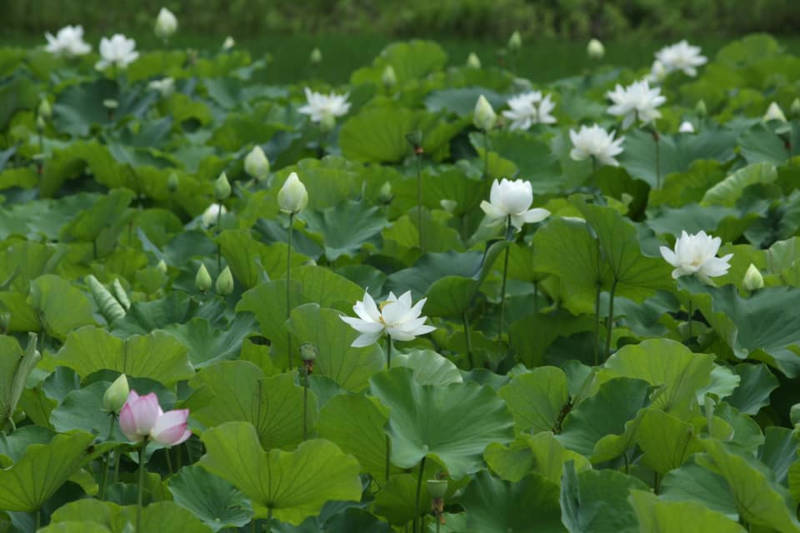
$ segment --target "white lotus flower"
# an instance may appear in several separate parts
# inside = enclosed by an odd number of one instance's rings
[[[664,66],[659,60],[655,60],[652,65],[650,74],[646,76],[646,81],[653,83],[659,83],[664,80],[667,74],[666,68]]]
[[[427,299],[423,298],[412,306],[411,292],[407,291],[398,298],[391,291],[388,298],[379,308],[372,297],[366,291],[363,301],[357,301],[353,308],[358,318],[343,316],[339,317],[361,334],[350,345],[356,347],[368,346],[374,343],[384,334],[388,335],[391,339],[401,341],[408,341],[437,329],[425,324],[427,316],[420,316],[423,307]]]
[[[217,223],[218,218],[227,213],[227,209],[223,205],[216,203],[212,203],[203,213],[201,216],[201,222],[203,226],[207,228]]]
[[[590,127],[582,126],[579,131],[570,130],[569,135],[574,147],[570,152],[570,157],[575,160],[579,161],[594,157],[599,163],[609,165],[618,166],[619,164],[615,157],[623,151],[621,145],[624,140],[624,136],[614,139],[615,132],[613,130],[609,133],[597,124]]]
[[[282,212],[291,214],[295,214],[303,210],[306,206],[308,202],[308,194],[304,185],[300,180],[296,172],[292,172],[288,177],[278,193],[277,198],[278,204]]]
[[[655,54],[656,59],[662,64],[667,74],[674,71],[682,71],[689,76],[695,77],[697,73],[696,68],[706,63],[708,59],[700,54],[700,47],[689,45],[685,39],[675,44],[663,48]]]
[[[550,114],[555,107],[549,94],[543,97],[541,92],[537,91],[532,91],[512,97],[508,101],[509,109],[502,112],[503,116],[511,120],[510,130],[527,130],[535,123],[550,124],[555,123],[556,119]]]
[[[524,223],[534,223],[545,219],[551,213],[546,209],[540,208],[528,209],[533,201],[532,187],[530,181],[518,180],[512,181],[505,179],[499,182],[495,179],[492,185],[490,193],[490,202],[482,201],[480,206],[489,220],[490,225],[498,224],[510,217],[511,223],[518,231]]]
[[[694,133],[695,129],[693,125],[690,121],[684,121],[680,124],[679,128],[679,132],[682,133]]]
[[[604,44],[603,46],[602,42],[595,38],[594,38],[589,41],[587,48],[587,55],[592,59],[600,59],[604,57],[605,51]]]
[[[308,88],[304,88],[307,101],[306,105],[300,107],[298,111],[303,114],[309,115],[311,121],[320,123],[328,117],[328,121],[329,119],[344,115],[349,111],[350,104],[347,100],[349,94],[339,95],[332,93],[326,95],[312,91]]]
[[[157,37],[166,40],[177,30],[178,24],[177,18],[171,11],[166,8],[162,7],[158,14],[154,30]]]
[[[787,122],[787,119],[783,111],[779,105],[775,102],[771,102],[762,120],[766,122],[768,121],[775,120],[782,122]]]
[[[660,95],[660,88],[650,88],[648,81],[644,80],[623,88],[618,83],[614,90],[606,93],[613,103],[609,108],[607,113],[623,117],[623,128],[627,128],[636,120],[646,124],[662,116],[656,108],[665,102],[666,98]]]
[[[148,89],[154,90],[160,93],[162,97],[167,97],[171,95],[174,91],[175,81],[172,77],[168,77],[158,80],[154,80],[148,83]]]
[[[135,50],[135,40],[126,38],[123,34],[115,34],[109,39],[105,37],[101,39],[100,46],[101,59],[95,66],[96,69],[101,70],[111,65],[115,65],[119,68],[125,68],[131,63],[137,59],[139,54]]]
[[[683,231],[675,243],[674,251],[665,246],[660,247],[661,256],[675,268],[672,272],[672,277],[676,279],[679,277],[696,274],[702,281],[709,282],[710,278],[725,275],[730,267],[729,261],[734,254],[729,254],[721,258],[715,257],[721,245],[721,239],[717,237],[712,237],[703,231],[690,235]]]
[[[223,42],[222,47],[222,49],[227,51],[235,46],[235,41],[232,36],[227,36]]]
[[[73,57],[83,55],[89,53],[91,49],[90,45],[83,41],[83,29],[81,25],[71,26],[68,25],[60,29],[55,36],[47,32],[45,36],[48,43],[45,49],[48,52],[69,57]]]

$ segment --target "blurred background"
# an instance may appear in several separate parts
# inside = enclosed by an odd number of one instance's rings
[[[332,82],[345,81],[352,70],[367,62],[392,40],[420,37],[437,39],[449,53],[451,61],[461,62],[474,50],[486,65],[504,60],[498,51],[517,29],[524,40],[518,66],[547,81],[571,73],[585,61],[585,43],[590,36],[602,39],[607,47],[607,62],[631,66],[647,66],[652,60],[652,52],[664,44],[684,38],[701,45],[711,55],[728,40],[752,32],[772,32],[791,52],[800,52],[800,0],[185,0],[181,1],[157,0],[3,0],[0,21],[0,44],[28,46],[44,42],[43,33],[70,24],[83,24],[89,42],[96,43],[100,36],[120,31],[135,38],[142,49],[160,46],[152,32],[155,16],[162,5],[177,14],[180,28],[171,45],[217,49],[228,34],[258,57],[268,52],[275,81],[289,81],[303,75],[297,69],[308,62],[308,53],[318,46],[324,59],[317,69],[317,75]]]

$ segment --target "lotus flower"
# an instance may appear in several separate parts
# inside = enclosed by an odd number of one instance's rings
[[[551,100],[549,95],[542,96],[542,93],[538,91],[533,91],[515,96],[508,100],[509,109],[502,112],[503,116],[511,120],[510,130],[527,130],[535,123],[550,124],[555,123],[556,119],[550,114],[556,105]]]
[[[191,436],[191,432],[187,427],[188,409],[163,412],[159,404],[158,399],[155,393],[150,393],[144,396],[139,396],[136,391],[131,390],[126,401],[121,410],[119,421],[122,432],[131,442],[140,442],[148,438],[167,446],[172,446],[182,443]]]
[[[261,147],[257,145],[247,154],[244,160],[244,168],[247,174],[260,181],[264,180],[268,177],[270,168],[270,163]]]
[[[587,46],[587,55],[592,59],[602,59],[605,53],[605,48],[601,41],[593,37],[589,42]]]
[[[499,182],[495,179],[492,185],[490,195],[490,202],[482,201],[480,206],[489,219],[490,225],[501,223],[509,217],[512,225],[518,230],[526,223],[534,223],[545,219],[551,213],[547,210],[542,208],[528,209],[533,201],[532,187],[530,182],[522,180],[511,181],[504,178]]]
[[[664,246],[659,247],[662,257],[675,268],[672,272],[672,277],[676,279],[681,276],[696,275],[705,282],[710,282],[710,278],[725,275],[730,267],[729,262],[733,254],[726,255],[721,258],[715,257],[721,245],[721,239],[717,237],[712,237],[703,231],[690,235],[683,231],[675,244],[674,251]]]
[[[160,38],[166,40],[177,30],[178,24],[177,18],[171,11],[166,8],[162,7],[157,16],[154,33]]]
[[[677,71],[681,71],[690,76],[694,77],[697,73],[696,67],[703,65],[707,62],[707,58],[700,54],[700,47],[689,45],[685,39],[675,44],[663,48],[654,54],[656,58],[663,66],[666,73]]]
[[[311,121],[321,123],[327,118],[329,119],[344,115],[349,111],[350,105],[347,101],[348,94],[340,95],[333,93],[326,95],[312,91],[308,88],[304,88],[307,101],[306,105],[300,107],[298,111],[309,116]]]
[[[204,227],[208,228],[217,223],[218,218],[227,213],[227,209],[223,205],[216,203],[212,203],[203,213],[201,216],[201,222]]]
[[[660,88],[650,88],[648,80],[642,80],[624,88],[618,83],[614,90],[606,93],[613,103],[609,108],[607,113],[623,117],[623,128],[628,128],[636,119],[646,124],[662,116],[656,108],[665,102],[666,98],[660,95]]]
[[[137,59],[139,54],[135,50],[135,40],[126,38],[123,34],[115,34],[109,39],[105,37],[101,39],[100,46],[101,59],[95,66],[96,69],[101,70],[111,65],[115,65],[119,68],[125,68],[131,63]]]
[[[679,132],[682,133],[694,133],[695,129],[693,125],[690,121],[684,121],[680,124],[679,128]]]
[[[402,341],[408,341],[435,330],[433,326],[424,325],[428,317],[420,315],[427,298],[422,299],[412,306],[411,292],[407,291],[398,298],[390,292],[388,299],[379,307],[369,293],[365,292],[363,301],[359,301],[352,307],[358,318],[344,316],[339,317],[361,334],[350,345],[356,347],[368,346],[374,343],[384,334],[395,340]]]
[[[618,166],[619,162],[613,157],[623,152],[621,145],[624,140],[622,136],[614,140],[615,131],[609,133],[596,124],[590,127],[582,126],[578,132],[570,130],[569,135],[574,147],[570,153],[571,158],[578,161],[587,159],[593,156],[599,163],[609,165]]]
[[[308,194],[306,188],[299,178],[296,172],[292,172],[287,179],[279,191],[277,197],[278,204],[282,212],[291,214],[295,214],[303,210],[308,203]]]
[[[486,131],[491,130],[495,123],[496,119],[496,115],[491,105],[485,97],[485,96],[481,94],[476,102],[473,117],[473,124],[479,129]]]
[[[60,29],[55,36],[47,32],[45,36],[48,43],[45,49],[48,52],[55,54],[63,55],[67,57],[73,57],[83,55],[89,53],[91,49],[90,45],[83,41],[83,29],[81,25],[71,26],[68,25]]]

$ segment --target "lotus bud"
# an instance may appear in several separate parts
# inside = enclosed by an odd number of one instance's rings
[[[605,48],[601,41],[593,37],[589,42],[587,46],[587,53],[590,58],[598,60],[603,58],[605,53]]]
[[[384,204],[387,204],[391,202],[393,198],[391,183],[387,181],[381,187],[379,191],[378,197],[378,201]]]
[[[448,487],[448,481],[445,479],[428,479],[427,482],[427,487],[429,494],[432,498],[440,499],[444,497],[447,491]]]
[[[9,331],[11,318],[11,312],[2,312],[0,315],[0,329],[3,333],[7,333]]]
[[[235,46],[235,41],[232,36],[227,36],[224,41],[222,45],[222,49],[226,51],[229,50]]]
[[[320,64],[322,61],[322,54],[319,48],[316,47],[311,51],[310,56],[310,62],[313,64]]]
[[[42,131],[46,128],[46,123],[44,118],[40,114],[36,119],[36,124],[37,130],[41,132]]]
[[[244,168],[247,174],[259,181],[263,181],[268,177],[270,169],[270,163],[260,146],[256,145],[246,156],[244,162]]]
[[[773,120],[783,122],[787,122],[786,116],[780,107],[776,102],[771,102],[763,118],[763,121],[766,122]]]
[[[125,403],[129,394],[129,384],[125,374],[123,373],[111,384],[105,392],[102,401],[102,407],[104,411],[111,413],[115,413],[119,411]]]
[[[300,346],[300,356],[303,361],[313,361],[317,358],[318,354],[318,348],[312,343],[305,343]]]
[[[468,57],[466,63],[467,67],[474,69],[481,69],[481,62],[478,56],[473,52],[471,52]]]
[[[333,130],[336,124],[336,120],[335,116],[331,113],[326,113],[322,118],[320,122],[320,126],[321,130],[326,132]]]
[[[162,259],[157,263],[156,268],[164,274],[167,274],[168,269],[167,265],[163,259]]]
[[[167,188],[169,192],[176,192],[178,188],[179,184],[179,180],[177,174],[173,172],[169,176],[167,180]]]
[[[450,199],[441,199],[440,202],[440,207],[447,212],[453,214],[458,204],[458,202],[454,200]]]
[[[790,110],[791,115],[796,118],[800,116],[800,98],[795,98],[791,105]]]
[[[760,289],[764,287],[764,283],[763,276],[755,265],[751,263],[745,273],[743,280],[743,287],[749,291],[752,291]]]
[[[206,292],[211,288],[212,284],[212,279],[209,273],[204,264],[201,265],[196,274],[195,280],[195,284],[196,288],[202,292]]]
[[[306,189],[295,172],[292,172],[278,193],[277,198],[280,209],[285,213],[294,214],[298,213],[304,209],[308,202],[308,194]]]
[[[396,73],[394,69],[391,65],[387,65],[384,69],[382,75],[381,80],[384,86],[388,88],[394,87],[397,83]]]
[[[705,103],[702,99],[697,102],[697,103],[695,107],[695,112],[696,110],[697,115],[702,117],[707,115],[707,108]]]
[[[38,107],[38,116],[42,117],[45,119],[49,119],[52,115],[52,107],[50,103],[47,98],[42,98]]]
[[[229,197],[231,193],[231,187],[225,172],[222,172],[215,182],[214,187],[215,196],[218,201],[221,201]]]
[[[204,227],[208,228],[217,223],[220,218],[227,213],[227,209],[222,205],[217,203],[213,203],[202,213],[201,218],[201,222]]]
[[[215,283],[215,289],[218,295],[226,296],[232,293],[234,288],[234,280],[230,269],[227,265],[219,275]]]
[[[683,121],[680,125],[679,128],[679,132],[682,133],[694,133],[695,129],[691,122],[687,121]]]
[[[508,42],[508,49],[512,51],[516,51],[520,49],[522,45],[522,40],[519,31],[514,31],[510,38]]]
[[[115,99],[104,99],[102,103],[104,107],[110,111],[112,111],[118,108],[119,104],[119,102]]]
[[[177,19],[173,13],[166,8],[162,7],[157,16],[155,27],[155,34],[160,38],[165,40],[175,33],[177,29],[178,23]]]
[[[484,95],[480,95],[476,103],[474,111],[473,122],[476,127],[484,131],[488,131],[494,126],[496,119],[496,115],[490,103],[486,99]]]

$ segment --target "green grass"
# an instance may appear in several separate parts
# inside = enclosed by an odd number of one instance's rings
[[[384,36],[367,34],[355,35],[334,34],[313,36],[273,34],[237,42],[237,46],[248,49],[255,59],[268,54],[271,60],[264,76],[265,81],[278,84],[289,83],[311,78],[318,78],[334,84],[346,83],[352,71],[367,64],[388,44],[396,40]],[[586,43],[564,40],[525,42],[517,60],[519,74],[536,82],[545,82],[579,73],[589,62],[585,52]],[[663,42],[619,42],[607,42],[604,63],[634,68],[650,66],[655,50],[669,43]],[[456,39],[439,36],[431,36],[447,51],[450,64],[462,64],[470,52],[476,52],[485,66],[499,63],[500,57],[498,51],[505,43]],[[216,35],[212,37],[179,35],[169,46],[203,49],[215,49],[220,47],[226,35]],[[0,36],[0,45],[35,46],[44,43],[44,36],[25,34]],[[732,39],[714,36],[691,41],[701,46],[705,55],[711,57]],[[141,50],[163,47],[153,34],[135,36]],[[777,38],[790,53],[800,55],[800,36]],[[323,63],[313,67],[309,61],[310,52],[316,46],[323,52]],[[96,49],[101,35],[91,34],[86,38]]]

